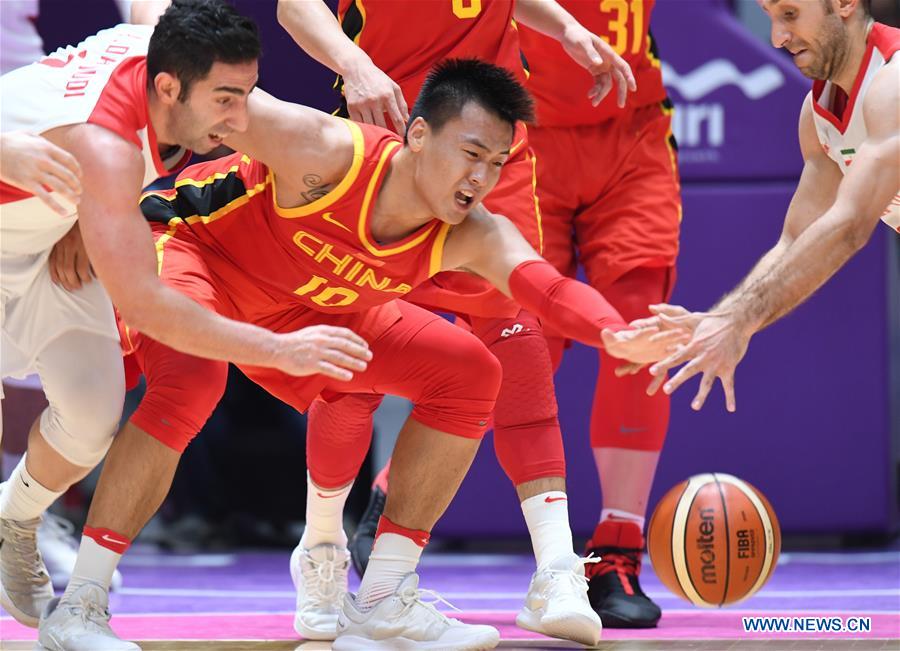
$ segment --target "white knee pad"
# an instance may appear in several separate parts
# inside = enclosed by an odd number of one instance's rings
[[[100,462],[111,444],[118,426],[124,400],[125,388],[124,372],[119,342],[109,337],[85,331],[71,331],[63,334],[48,345],[38,356],[37,365],[49,405],[41,416],[40,431],[46,442],[73,465],[92,468]]]

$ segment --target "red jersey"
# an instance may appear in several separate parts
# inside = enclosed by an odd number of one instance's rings
[[[450,226],[434,218],[400,241],[381,245],[372,236],[369,224],[374,201],[389,168],[390,159],[403,147],[400,138],[382,128],[345,122],[352,133],[355,153],[349,172],[331,192],[309,204],[291,209],[278,206],[274,174],[263,164],[240,153],[189,168],[180,174],[172,191],[146,193],[141,208],[154,227],[160,264],[164,261],[166,240],[176,238],[199,244],[208,270],[220,281],[225,297],[243,320],[253,321],[302,306],[319,313],[357,313],[401,297],[439,271],[444,242]]]
[[[410,108],[413,104],[428,72],[433,65],[446,58],[477,58],[505,68],[514,73],[521,83],[525,80],[516,26],[512,18],[516,2],[505,0],[339,0],[338,17],[345,34],[370,56],[374,64],[399,85]]]
[[[598,107],[593,107],[586,96],[593,82],[587,71],[572,60],[557,41],[525,27],[520,26],[521,47],[529,69],[528,88],[537,102],[537,126],[564,127],[594,124],[617,116],[623,111],[616,106],[615,87]],[[625,111],[664,101],[666,97],[655,43],[649,31],[650,16],[656,0],[559,0],[560,4],[588,29],[606,40],[631,66],[637,83],[637,91],[629,94]]]

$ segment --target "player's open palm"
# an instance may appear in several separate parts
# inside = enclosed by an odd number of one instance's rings
[[[320,325],[307,327],[297,331],[280,335],[281,346],[276,354],[275,367],[293,376],[304,376],[322,374],[340,381],[350,381],[356,373],[365,371],[372,355],[365,340],[347,328]]]
[[[635,364],[644,364],[656,361],[664,358],[672,352],[679,343],[685,342],[688,338],[687,334],[679,330],[661,331],[657,328],[648,327],[637,329],[628,329],[615,332],[609,329],[603,330],[601,334],[606,352],[613,357],[619,358]]]
[[[734,412],[736,408],[734,385],[735,369],[747,351],[750,337],[733,319],[730,314],[707,314],[696,327],[690,340],[671,355],[651,367],[650,372],[654,379],[648,389],[649,394],[655,393],[664,382],[663,390],[668,394],[674,393],[685,381],[699,373],[703,374],[699,389],[690,406],[695,410],[701,409],[716,379],[721,380],[726,400],[726,407],[729,412]],[[667,370],[684,364],[675,376],[666,381]]]
[[[612,49],[608,43],[579,24],[576,24],[566,30],[560,42],[570,57],[592,75],[594,83],[588,94],[593,106],[597,106],[615,85],[617,93],[617,104],[621,107],[625,106],[628,91],[636,91],[636,82],[632,71],[628,63]]]
[[[371,62],[367,61],[347,70],[343,76],[344,83],[343,90],[347,104],[349,116],[352,120],[387,128],[384,117],[386,113],[398,134],[403,134],[408,117],[408,108],[400,88],[391,78]]]
[[[70,211],[51,196],[52,191],[58,193],[72,203],[77,205],[81,194],[81,169],[76,159],[68,152],[40,136],[24,132],[7,132],[0,139],[0,180],[35,195],[53,210],[62,216],[70,215]]]

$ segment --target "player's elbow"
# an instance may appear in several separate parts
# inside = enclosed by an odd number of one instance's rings
[[[288,0],[278,0],[277,2],[276,17],[279,24],[285,29],[289,31],[293,23],[291,19],[292,14],[290,5],[293,4]]]

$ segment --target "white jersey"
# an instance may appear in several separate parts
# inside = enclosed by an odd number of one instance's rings
[[[868,136],[862,109],[864,97],[875,75],[887,64],[900,48],[900,30],[875,22],[868,36],[866,53],[845,107],[840,116],[832,113],[833,84],[829,81],[815,81],[810,95],[813,111],[813,118],[819,141],[827,155],[838,164],[845,175],[856,153]],[[896,231],[900,233],[900,191],[882,215],[882,220]]]
[[[98,125],[119,135],[142,151],[145,162],[144,185],[185,166],[191,153],[180,148],[161,161],[148,112],[146,54],[153,27],[123,24],[103,31],[76,46],[60,49],[37,62],[0,76],[0,127],[4,132],[23,130],[39,134],[58,127],[90,123]],[[43,346],[65,331],[79,329],[117,337],[112,308],[100,283],[95,281],[74,292],[67,292],[50,282],[47,261],[52,246],[69,231],[77,217],[76,209],[57,194],[53,196],[71,211],[63,218],[33,195],[0,182],[0,320],[2,324],[2,375],[19,375],[31,369]]]

